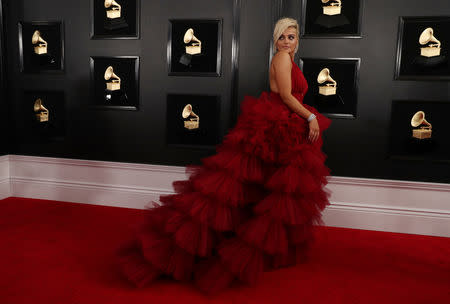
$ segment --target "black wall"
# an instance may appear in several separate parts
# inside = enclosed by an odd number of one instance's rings
[[[5,43],[4,26],[4,17],[3,13],[5,4],[2,0],[0,0],[0,108],[3,114],[0,120],[0,129],[4,132],[2,138],[0,142],[0,155],[4,155],[8,153],[10,134],[11,136],[12,131],[8,123],[9,118],[8,111],[8,106],[6,94],[6,83],[5,66],[6,60],[4,48]]]
[[[300,0],[249,0],[141,1],[140,40],[89,40],[90,1],[71,2],[55,0],[20,0],[10,3],[8,10],[7,44],[10,103],[14,125],[12,153],[19,154],[174,165],[198,162],[201,157],[211,154],[213,150],[170,148],[165,145],[166,93],[217,94],[221,96],[221,135],[224,135],[234,120],[234,106],[246,95],[258,95],[267,88],[268,69],[273,21],[282,15],[300,19],[302,4]],[[393,80],[399,16],[450,15],[448,0],[436,0],[425,2],[418,0],[364,0],[361,39],[301,39],[298,57],[361,58],[357,118],[352,120],[335,119],[325,138],[324,150],[328,155],[327,163],[335,176],[342,176],[444,182],[450,182],[450,164],[442,162],[393,160],[388,157],[388,148],[391,102],[396,99],[441,100],[450,102],[450,82],[428,81],[403,81]],[[222,77],[183,77],[167,76],[166,47],[169,18],[223,18]],[[140,55],[140,111],[115,111],[93,110],[89,108],[89,56]],[[19,69],[17,21],[63,20],[65,30],[65,72],[61,74],[21,74]],[[66,133],[64,139],[53,141],[30,141],[24,136],[29,130],[24,129],[22,104],[23,91],[37,89],[48,90],[61,89],[66,94]],[[233,75],[232,62],[233,25],[236,20],[240,21],[238,70]],[[238,19],[233,18],[233,3],[240,3]],[[235,80],[236,98],[232,94]]]
[[[335,175],[443,182],[450,182],[450,164],[441,162],[396,160],[388,158],[391,108],[391,100],[442,100],[450,102],[450,86],[448,81],[404,81],[394,80],[394,75],[399,16],[437,16],[450,15],[450,6],[447,0],[422,1],[416,0],[401,0],[395,1],[383,0],[377,1],[365,0],[364,4],[361,39],[305,39],[301,40],[300,57],[312,57],[361,58],[357,119],[353,120],[334,119],[332,126],[326,135],[324,148],[329,156],[329,164]],[[300,5],[297,1],[287,1],[287,14],[299,11]]]

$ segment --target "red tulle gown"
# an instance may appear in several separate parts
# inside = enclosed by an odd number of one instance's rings
[[[324,165],[325,155],[321,152],[322,138],[313,143],[308,140],[309,126],[307,121],[291,111],[283,102],[278,94],[265,92],[258,98],[246,97],[241,106],[241,114],[235,127],[226,135],[222,144],[217,147],[217,153],[202,160],[202,166],[188,168],[191,177],[186,181],[174,182],[175,194],[160,197],[163,205],[148,210],[146,223],[134,242],[120,251],[121,269],[127,278],[138,286],[145,286],[161,276],[168,276],[181,281],[192,281],[201,291],[211,294],[220,291],[235,281],[254,284],[264,271],[296,264],[304,258],[308,244],[311,240],[313,224],[320,222],[321,212],[328,204],[328,195],[324,188],[330,170]],[[299,67],[293,62],[292,75],[292,93],[301,103],[307,90],[307,83]],[[320,114],[313,107],[303,105],[317,116],[321,132],[329,126],[330,120]]]

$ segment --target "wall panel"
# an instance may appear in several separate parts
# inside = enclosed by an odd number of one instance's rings
[[[255,0],[237,1],[223,0],[211,2],[206,0],[184,1],[141,1],[140,40],[90,40],[90,1],[74,2],[63,2],[55,0],[41,0],[38,5],[32,0],[12,1],[8,8],[7,46],[9,85],[9,105],[12,109],[12,119],[14,123],[14,143],[11,148],[14,154],[171,165],[182,165],[199,162],[200,158],[213,153],[213,149],[175,148],[166,146],[165,139],[166,109],[166,94],[171,93],[212,94],[221,96],[220,136],[224,136],[232,124],[234,112],[233,103],[241,101],[245,95],[259,95],[262,90],[267,90],[268,66],[270,55],[271,28],[275,19],[282,15],[301,19],[302,0]],[[355,119],[334,119],[331,128],[326,132],[324,149],[328,157],[327,163],[335,176],[393,179],[450,183],[450,164],[431,161],[390,159],[389,152],[391,101],[412,99],[450,102],[450,86],[448,81],[406,81],[394,80],[394,72],[399,16],[450,15],[448,0],[434,0],[432,4],[418,0],[380,1],[363,0],[362,37],[357,39],[329,39],[301,38],[298,58],[361,58],[357,114]],[[172,18],[223,18],[222,72],[221,77],[168,76],[166,63],[168,22]],[[140,56],[140,111],[101,111],[89,109],[89,56]],[[65,27],[65,72],[60,75],[41,75],[23,74],[19,72],[17,23],[21,20],[63,20]],[[27,132],[22,122],[24,111],[22,104],[23,90],[55,90],[65,91],[67,116],[65,140],[38,142],[25,141],[23,134]],[[236,101],[232,97],[232,65],[233,3],[239,3],[239,56],[237,76]]]

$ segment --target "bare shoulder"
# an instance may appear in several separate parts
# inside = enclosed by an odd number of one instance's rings
[[[283,51],[279,51],[273,56],[272,61],[272,63],[276,66],[289,66],[292,64],[291,59],[291,58],[288,52]]]

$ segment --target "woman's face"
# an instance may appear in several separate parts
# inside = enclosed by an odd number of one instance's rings
[[[279,38],[276,43],[277,50],[280,51],[286,51],[292,55],[295,53],[295,49],[297,45],[298,41],[297,33],[295,28],[293,27],[288,27],[282,34]]]

